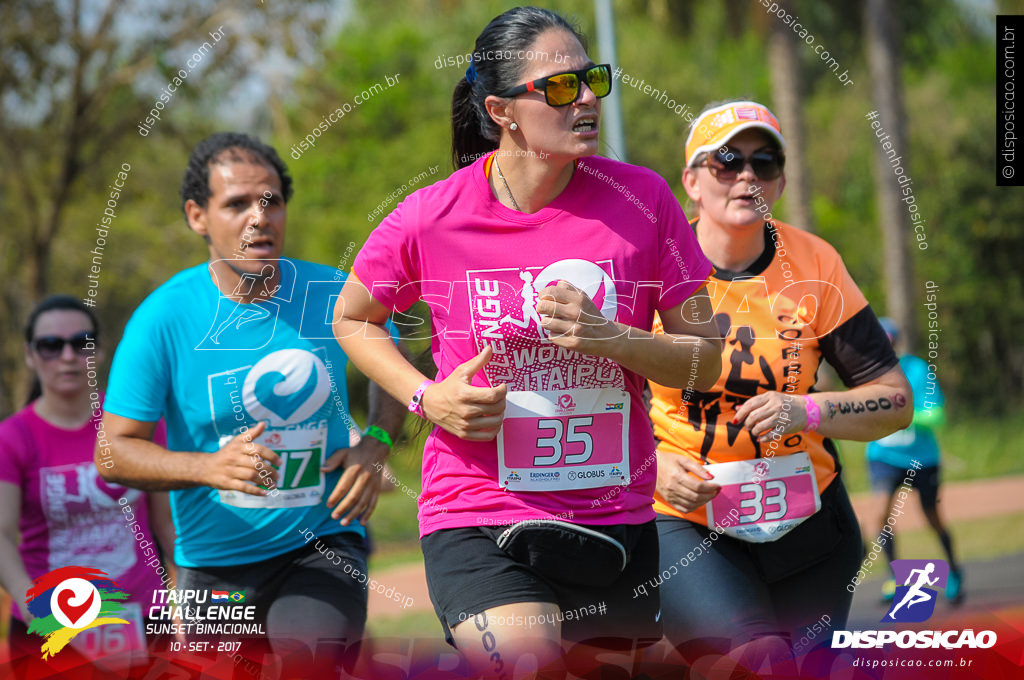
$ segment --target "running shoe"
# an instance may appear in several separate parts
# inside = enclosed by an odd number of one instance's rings
[[[957,605],[961,604],[964,598],[962,573],[959,571],[951,571],[948,576],[945,590],[945,594],[947,598],[953,605]]]
[[[883,582],[882,589],[882,601],[887,603],[893,601],[896,589],[896,580],[891,578]]]

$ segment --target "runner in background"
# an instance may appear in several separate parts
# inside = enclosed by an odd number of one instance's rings
[[[368,579],[363,525],[374,509],[381,482],[379,469],[405,418],[404,408],[370,385],[368,428],[357,445],[351,446],[345,355],[334,341],[329,320],[329,302],[339,294],[343,281],[334,268],[283,257],[291,179],[277,152],[250,135],[220,132],[200,142],[191,154],[181,187],[181,204],[188,226],[208,243],[209,261],[182,271],[152,293],[132,315],[114,359],[103,423],[111,444],[96,449],[96,460],[104,478],[147,490],[169,490],[177,535],[178,587],[205,594],[212,590],[244,593],[245,607],[255,607],[256,620],[287,667],[314,677],[354,660],[365,624]],[[244,649],[259,653],[260,634],[221,634],[189,632],[191,639],[250,643]],[[163,416],[168,422],[168,448],[150,442],[154,422]],[[207,599],[190,603],[203,612],[219,604]],[[315,652],[316,669],[305,665]]]
[[[147,494],[102,480],[92,459],[100,420],[99,402],[104,397],[88,376],[102,361],[97,320],[92,311],[79,300],[67,295],[52,295],[35,306],[25,327],[25,356],[35,378],[27,406],[0,423],[0,583],[12,596],[14,608],[10,631],[11,657],[40,656],[43,637],[27,632],[32,616],[26,607],[26,593],[35,579],[53,570],[72,565],[102,569],[131,596],[123,614],[130,626],[101,626],[76,637],[72,645],[92,658],[145,647],[145,616],[154,591],[172,586],[161,556],[169,561],[175,538],[166,493]],[[162,424],[155,436],[163,443],[165,437]]]
[[[652,418],[658,440],[658,482],[655,500],[661,544],[661,570],[670,575],[659,586],[667,640],[678,645],[697,638],[719,638],[723,649],[758,641],[745,649],[784,657],[799,634],[827,614],[833,627],[843,628],[852,597],[846,589],[862,557],[860,532],[842,481],[836,448],[830,438],[870,440],[904,427],[911,417],[909,388],[882,328],[834,249],[822,239],[772,218],[771,212],[784,187],[784,140],[776,119],[761,103],[738,101],[710,107],[695,120],[686,144],[682,185],[701,213],[694,227],[700,246],[716,268],[708,287],[725,350],[721,375],[712,389],[666,387],[652,380]],[[849,391],[813,393],[817,370],[823,358],[833,366]]]
[[[591,62],[578,31],[556,13],[533,7],[517,7],[495,18],[477,38],[473,61],[455,90],[452,108],[454,175],[411,195],[377,227],[359,253],[336,309],[336,336],[355,364],[414,412],[436,425],[425,444],[419,518],[428,587],[446,636],[483,677],[514,677],[540,667],[542,677],[561,677],[561,640],[660,638],[657,598],[633,599],[634,587],[657,572],[657,540],[650,500],[655,478],[654,443],[641,398],[645,375],[676,386],[707,388],[719,371],[720,351],[703,288],[710,270],[668,185],[651,171],[597,157],[601,98],[611,90],[611,67]],[[382,325],[391,311],[404,311],[421,298],[430,305],[437,376],[427,378],[393,348]],[[655,337],[647,330],[660,309],[670,336]]]
[[[908,475],[907,471],[915,460],[921,467],[912,478],[914,487],[918,492],[923,513],[941,543],[950,568],[945,591],[947,598],[956,605],[963,601],[963,573],[954,553],[951,536],[941,517],[938,507],[938,497],[940,482],[940,453],[934,431],[945,424],[944,396],[934,374],[923,359],[909,354],[902,354],[898,362],[907,377],[913,392],[913,421],[909,426],[882,439],[868,443],[865,450],[872,487],[875,493],[877,524],[870,528],[879,530],[878,539],[890,562],[896,559],[894,536],[891,532],[881,532],[892,512],[896,493]],[[899,328],[891,319],[883,317],[880,321],[894,347],[899,345]],[[894,578],[888,578],[883,585],[883,601],[892,601],[897,583]]]

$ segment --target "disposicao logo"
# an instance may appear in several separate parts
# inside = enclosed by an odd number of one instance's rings
[[[129,594],[123,590],[101,570],[91,567],[69,566],[54,570],[36,579],[27,593],[27,608],[34,617],[29,626],[29,631],[45,638],[42,648],[43,660],[60,652],[77,634],[89,629],[108,624],[128,624],[129,622],[115,615],[125,609],[121,603],[129,598]]]
[[[905,559],[892,561],[891,565],[897,582],[903,585],[897,586],[892,604],[880,622],[916,623],[925,621],[933,615],[939,589],[945,586],[949,573],[948,564],[942,560]],[[893,643],[900,648],[990,648],[997,642],[996,633],[990,630],[975,632],[971,629],[961,630],[894,630],[834,631],[831,648],[880,648]]]
[[[881,621],[922,622],[933,616],[937,595],[937,590],[945,587],[949,572],[948,564],[942,560],[905,560],[891,562],[896,581],[904,585],[897,586],[891,607]]]

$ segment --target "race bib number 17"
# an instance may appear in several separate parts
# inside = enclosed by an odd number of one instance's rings
[[[279,469],[278,487],[270,489],[270,494],[262,497],[229,490],[219,490],[221,502],[237,507],[258,508],[279,508],[312,506],[320,503],[325,489],[325,478],[320,469],[323,464],[327,435],[327,427],[325,422],[318,427],[293,429],[268,429],[254,441],[276,452],[282,462]],[[221,442],[222,447],[231,437],[224,437]]]

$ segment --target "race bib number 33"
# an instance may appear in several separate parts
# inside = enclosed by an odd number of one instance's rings
[[[547,491],[592,488],[627,484],[629,475],[628,458],[629,395],[625,391],[612,388],[508,393],[505,417],[498,438],[499,460],[499,481],[502,486],[514,491]]]
[[[775,541],[818,511],[821,506],[814,469],[806,451],[790,455],[709,465],[705,467],[722,486],[721,491],[707,504],[708,526],[718,526],[726,534],[745,541],[758,543]]]

